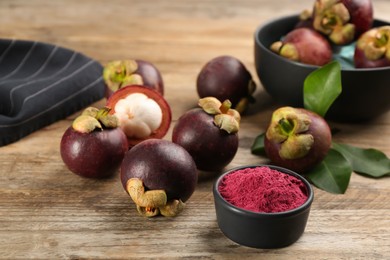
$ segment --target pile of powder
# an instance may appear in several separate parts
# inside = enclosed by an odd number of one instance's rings
[[[262,166],[263,167],[247,168],[238,170],[228,174],[222,179],[218,188],[220,193],[224,199],[235,206],[249,211],[270,213],[287,211],[298,207],[306,201],[308,196],[305,184],[297,178],[288,174]]]

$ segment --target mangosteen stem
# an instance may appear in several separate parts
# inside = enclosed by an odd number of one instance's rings
[[[334,26],[337,24],[337,21],[335,17],[334,16],[330,16],[328,17],[324,17],[322,21],[322,25],[325,27],[329,27]]]
[[[100,121],[105,127],[110,128],[114,128],[118,127],[119,123],[119,122],[118,118],[114,115],[112,115],[110,114],[111,108],[105,107],[101,109],[97,112],[96,119]]]
[[[243,113],[246,109],[247,108],[249,103],[253,103],[255,102],[255,98],[253,97],[253,93],[254,93],[257,87],[256,83],[252,80],[250,80],[250,81],[248,84],[248,93],[246,97],[241,98],[234,108],[236,110],[240,113]]]
[[[231,107],[232,105],[233,104],[229,101],[231,100],[225,100],[221,105],[219,109],[220,109],[221,113],[226,114]]]
[[[99,120],[101,120],[99,119],[108,115],[111,109],[107,107],[105,107],[103,108],[98,110],[97,114],[95,118]]]
[[[235,108],[239,113],[245,112],[244,111],[248,105],[248,104],[250,101],[249,97],[245,97],[241,99],[240,100],[237,104]]]
[[[127,181],[126,189],[132,199],[138,206],[146,208],[158,208],[163,206],[166,205],[167,201],[167,196],[164,190],[153,190],[145,191],[145,188],[142,181],[138,178],[132,178]]]
[[[281,118],[278,123],[279,123],[280,126],[283,133],[287,135],[288,135],[293,131],[294,127],[294,123],[293,123],[289,120],[285,118]]]
[[[389,40],[389,35],[388,35],[384,33],[378,33],[376,37],[377,40],[376,45],[379,47],[386,46],[388,44]]]

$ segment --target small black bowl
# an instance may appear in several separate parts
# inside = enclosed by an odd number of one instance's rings
[[[314,196],[311,186],[308,181],[298,174],[285,168],[269,165],[252,165],[248,166],[244,166],[232,169],[224,173],[218,178],[213,187],[213,191],[217,220],[219,227],[226,237],[239,244],[250,247],[267,249],[272,248],[278,248],[285,247],[292,244],[298,240],[304,232],[310,211]],[[265,166],[283,173],[291,175],[299,179],[305,184],[308,195],[306,202],[297,208],[288,211],[273,213],[261,213],[249,211],[235,206],[225,200],[219,192],[219,186],[223,178],[228,174],[241,169]]]
[[[297,107],[303,107],[303,84],[305,79],[308,75],[319,67],[305,64],[289,60],[278,55],[269,50],[270,45],[274,42],[279,40],[290,31],[291,31],[299,20],[299,15],[293,15],[276,19],[258,27],[254,36],[255,40],[254,55],[256,69],[260,80],[266,91],[278,102],[282,104]],[[370,120],[386,112],[390,109],[390,67],[377,68],[373,69],[358,69],[351,67],[342,67],[342,92],[332,105],[325,118],[336,121],[343,122],[356,122]],[[374,27],[390,24],[384,21],[374,20]],[[337,54],[340,50],[340,47],[334,47],[333,51]],[[352,59],[349,63],[353,63]]]

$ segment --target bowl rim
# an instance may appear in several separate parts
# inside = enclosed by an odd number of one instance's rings
[[[269,48],[263,45],[259,38],[259,34],[265,28],[271,26],[276,23],[281,21],[295,18],[299,19],[299,14],[295,13],[290,15],[282,16],[268,20],[257,27],[254,34],[255,42],[255,49],[257,45],[262,49],[274,56],[274,57],[283,61],[289,63],[308,69],[314,70],[320,68],[321,66],[306,64],[300,62],[294,61],[284,58],[269,50]],[[390,66],[385,67],[371,68],[341,68],[342,71],[347,71],[351,72],[356,71],[375,71],[390,70]],[[374,19],[372,23],[382,23],[390,25],[390,22],[380,19]]]
[[[252,165],[247,165],[235,167],[226,171],[218,177],[213,186],[213,192],[216,199],[220,201],[220,205],[236,213],[244,216],[257,217],[285,217],[299,214],[305,211],[310,208],[312,203],[314,199],[314,191],[310,183],[301,175],[289,169],[278,166],[267,164],[250,164]],[[259,167],[268,167],[274,170],[277,170],[285,174],[288,174],[295,177],[303,182],[306,187],[307,191],[307,198],[305,202],[298,207],[294,208],[290,210],[279,212],[273,212],[269,213],[265,212],[256,212],[244,209],[236,206],[228,202],[220,193],[218,188],[219,188],[220,183],[225,176],[235,171],[247,168],[256,168]],[[215,203],[219,203],[216,200]]]

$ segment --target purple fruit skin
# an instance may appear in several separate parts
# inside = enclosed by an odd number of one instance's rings
[[[354,57],[354,63],[356,68],[374,68],[385,67],[390,66],[390,60],[385,57],[382,58],[377,60],[371,60],[367,59],[365,55],[363,50],[357,47],[355,50]]]
[[[216,98],[222,102],[229,98],[234,108],[241,99],[249,95],[248,86],[252,80],[252,76],[242,63],[237,59],[230,56],[219,56],[208,62],[202,69],[198,75],[197,80],[197,91],[200,98],[211,96]]]
[[[184,147],[192,156],[199,170],[206,171],[217,171],[221,170],[232,161],[238,149],[239,140],[237,133],[233,134],[229,134],[215,125],[213,121],[213,117],[205,112],[200,108],[195,108],[188,111],[180,117],[173,130],[172,141]]]
[[[61,140],[60,149],[62,159],[70,171],[81,176],[91,178],[102,178],[112,176],[117,171],[127,149],[127,137],[120,128],[100,130],[97,130],[87,134],[78,132],[71,127],[69,127],[65,132]]]
[[[297,159],[293,159],[287,160],[280,157],[279,152],[281,144],[279,143],[273,142],[265,137],[264,140],[264,146],[267,156],[274,164],[282,167],[287,168],[301,174],[305,173],[323,160],[327,154],[330,148],[332,138],[330,129],[328,125],[324,119],[316,114],[312,113],[311,111],[300,109],[301,111],[305,111],[306,114],[309,115],[312,122],[308,131],[304,132],[313,135],[314,139],[314,145],[306,156],[302,158]]]
[[[341,0],[341,2],[345,5],[349,12],[350,13],[351,19],[350,23],[354,24],[356,27],[355,38],[359,36],[363,33],[371,28],[373,23],[373,12],[372,1],[370,0]]]
[[[162,77],[159,71],[152,63],[142,60],[136,60],[137,64],[138,64],[138,68],[135,73],[140,75],[142,76],[144,85],[156,90],[158,92],[162,95],[164,95],[164,86]]]
[[[332,58],[332,50],[330,45],[326,39],[319,33],[311,29],[307,28],[298,28],[288,33],[282,43],[290,43],[294,44],[298,51],[300,58],[300,62],[307,64],[322,66],[330,62]]]
[[[146,190],[157,190],[161,189],[166,192],[168,199],[180,199],[184,202],[188,200],[196,188],[198,175],[195,163],[192,158],[186,150],[180,146],[169,141],[161,139],[148,139],[136,145],[126,153],[121,165],[121,183],[125,189],[127,181],[131,178],[138,178],[142,180]]]

